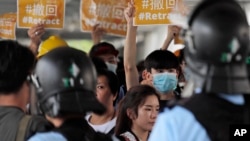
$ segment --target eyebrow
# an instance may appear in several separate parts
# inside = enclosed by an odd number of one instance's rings
[[[143,105],[143,106],[152,108],[154,106],[150,105]],[[158,104],[156,107],[160,107]]]

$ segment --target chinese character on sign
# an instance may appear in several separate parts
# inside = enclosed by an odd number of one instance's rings
[[[57,5],[46,5],[46,16],[57,16]]]
[[[113,8],[112,17],[118,19],[123,19],[124,17],[123,13],[124,9],[124,7],[114,6]]]
[[[0,21],[0,26],[4,26],[4,22],[1,18]]]
[[[175,7],[176,3],[177,0],[166,0],[166,8],[174,8]]]
[[[143,9],[147,9],[149,6],[149,0],[142,0],[142,7]]]
[[[34,4],[33,9],[33,15],[40,16],[44,16],[44,6],[40,4]]]
[[[98,4],[97,7],[97,15],[98,15],[103,18],[109,18],[110,13],[111,9],[111,6],[107,4]]]
[[[94,15],[96,14],[96,4],[95,3],[91,3],[91,5],[89,7],[89,14]]]
[[[30,5],[26,5],[25,10],[26,8],[26,13],[29,14],[31,14],[33,12],[33,8],[32,5],[28,4]]]
[[[6,21],[5,22],[5,26],[11,26],[12,24],[10,20],[11,19],[5,19]]]
[[[163,4],[163,0],[151,0],[150,6],[151,4],[151,10],[159,10],[164,9]]]

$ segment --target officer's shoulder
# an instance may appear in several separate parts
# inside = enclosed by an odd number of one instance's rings
[[[42,132],[51,130],[53,127],[54,126],[43,117],[41,116],[32,115],[30,119],[29,125],[32,130],[38,132]]]
[[[45,141],[43,140],[50,141],[58,140],[62,141],[66,141],[66,138],[62,135],[60,133],[51,131],[51,132],[38,133],[31,137],[28,141]]]

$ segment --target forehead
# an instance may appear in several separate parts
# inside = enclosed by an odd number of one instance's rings
[[[143,102],[142,104],[141,102],[141,106],[150,105],[159,105],[159,101],[156,95],[148,95],[150,96],[146,96]]]
[[[109,79],[105,76],[103,75],[99,75],[101,76],[98,76],[97,80],[97,84],[109,85],[108,80]]]
[[[161,71],[164,72],[176,72],[178,70],[175,68],[163,69],[159,69],[151,68],[151,72],[153,72],[151,73]]]

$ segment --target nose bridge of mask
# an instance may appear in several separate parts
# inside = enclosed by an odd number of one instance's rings
[[[153,78],[159,78],[172,77],[176,77],[177,74],[175,73],[163,72],[165,73],[161,73],[153,74]]]

